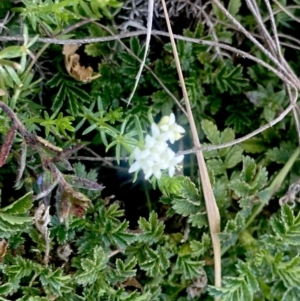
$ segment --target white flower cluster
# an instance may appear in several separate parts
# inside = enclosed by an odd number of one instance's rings
[[[149,179],[153,174],[158,180],[161,176],[161,171],[167,168],[170,178],[174,175],[177,164],[181,162],[184,157],[183,155],[175,156],[175,154],[169,147],[167,143],[168,139],[172,144],[176,141],[180,139],[185,131],[182,127],[175,123],[175,117],[173,113],[169,116],[164,116],[158,124],[152,123],[151,128],[153,136],[147,135],[145,139],[145,146],[142,151],[138,146],[134,149],[133,153],[135,161],[130,168],[129,171],[131,173],[142,169],[145,175],[145,180]]]

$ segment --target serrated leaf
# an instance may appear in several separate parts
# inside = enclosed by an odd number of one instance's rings
[[[145,249],[147,258],[141,263],[140,264],[140,268],[145,271],[148,276],[153,277],[157,277],[160,275],[165,275],[170,264],[167,251],[164,247],[158,246],[157,250],[155,251],[149,248]]]
[[[6,222],[12,225],[21,225],[28,222],[32,222],[32,217],[17,216],[0,212],[0,219],[1,219]]]
[[[244,141],[241,144],[241,145],[245,151],[245,152],[250,153],[261,153],[267,150],[268,148],[264,139],[256,138],[251,138]]]
[[[214,175],[221,175],[225,173],[226,171],[226,169],[222,160],[220,159],[210,159],[212,160],[208,160],[207,163],[208,167],[212,170]]]
[[[203,228],[203,227],[208,225],[207,217],[206,212],[198,212],[194,214],[192,214],[188,217],[188,221],[193,227],[197,227],[199,229]]]
[[[192,250],[193,251],[192,256],[201,256],[207,252],[211,247],[211,240],[208,234],[204,233],[202,236],[201,241],[196,240],[192,240],[190,243],[190,246]]]
[[[253,295],[250,290],[246,282],[243,278],[231,277],[224,277],[223,281],[223,285],[221,288],[209,286],[208,289],[210,295],[220,299],[220,300],[233,301],[239,300],[248,301],[253,301]]]
[[[248,196],[251,191],[251,188],[249,184],[245,182],[238,179],[237,179],[230,181],[229,187],[240,197],[244,197]]]
[[[253,159],[248,156],[247,156],[243,158],[243,169],[241,174],[241,178],[246,182],[249,183],[253,178],[256,172],[256,165],[254,159]]]
[[[237,265],[237,269],[246,279],[247,283],[252,295],[259,290],[259,285],[255,275],[254,274],[254,273],[247,264],[239,260],[238,264]]]
[[[270,220],[270,224],[274,233],[275,239],[273,237],[273,241],[279,244],[283,243],[289,245],[300,246],[300,213],[295,217],[293,212],[289,206],[285,205],[281,207],[280,216],[276,217],[277,216],[272,216]]]
[[[228,9],[229,13],[233,16],[236,16],[237,12],[238,13],[241,6],[241,0],[230,0],[228,5]]]
[[[229,169],[234,167],[239,163],[242,161],[242,156],[243,150],[240,146],[236,145],[234,146],[233,146],[227,154],[225,158],[224,165],[226,169]]]
[[[255,189],[258,190],[262,189],[264,187],[268,180],[268,173],[265,167],[264,167],[259,170],[254,182],[253,185],[253,189],[255,187]],[[254,183],[255,185],[254,187]]]
[[[234,67],[230,61],[230,63],[228,62],[227,64],[223,64],[223,65],[217,74],[216,72],[215,79],[217,86],[221,93],[223,93],[229,91],[234,94],[240,93],[241,92],[243,87],[245,87],[248,83],[248,81],[243,75],[241,66],[238,66]]]
[[[200,204],[184,199],[173,199],[172,202],[172,207],[176,213],[181,215],[183,216],[187,216],[194,213],[199,211],[200,209]]]
[[[32,206],[33,204],[33,192],[29,192],[23,196],[19,199],[10,205],[0,209],[1,212],[5,212],[7,214],[22,214],[27,213]]]
[[[216,145],[220,143],[220,133],[218,130],[216,125],[212,122],[208,120],[202,120],[201,122],[201,126],[207,138],[212,144],[216,144]]]
[[[278,259],[276,257],[272,265],[272,271],[275,277],[277,277],[281,279],[286,287],[299,287],[300,283],[300,258],[296,257],[292,259],[284,262],[282,256],[279,256]]]
[[[138,240],[141,242],[145,242],[149,245],[151,245],[154,243],[158,242],[161,238],[163,234],[164,228],[163,222],[159,222],[158,218],[157,213],[156,213],[152,211],[150,214],[149,218],[149,222],[144,218],[140,218],[138,222],[139,226],[142,231],[142,233],[138,235]]]
[[[196,278],[201,276],[203,273],[202,269],[204,265],[203,261],[192,260],[190,255],[181,256],[179,255],[176,261],[175,265],[175,269],[176,269],[181,272],[179,273],[181,274],[183,279],[187,280]]]

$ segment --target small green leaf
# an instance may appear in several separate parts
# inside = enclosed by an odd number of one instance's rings
[[[7,213],[0,212],[0,219],[1,219],[6,222],[7,222],[12,225],[21,225],[28,222],[32,222],[32,218],[30,217],[19,216],[15,216],[10,214],[5,214]]]
[[[162,237],[164,229],[164,226],[162,222],[159,222],[158,218],[157,213],[156,213],[152,211],[150,214],[149,218],[149,222],[144,218],[140,218],[138,222],[139,226],[142,231],[142,233],[138,236],[138,240],[141,242],[145,242],[149,245],[152,245],[153,243],[157,243]]]
[[[216,145],[220,143],[220,133],[218,130],[216,125],[212,122],[208,120],[202,120],[201,123],[202,128],[207,138],[212,144],[216,144]]]
[[[241,0],[230,0],[228,5],[228,9],[229,13],[233,16],[236,16],[239,11],[239,10],[241,6]]]
[[[0,59],[9,58],[14,58],[21,57],[24,51],[22,46],[7,46],[9,47],[5,47],[1,52],[0,50]]]
[[[7,207],[1,208],[0,212],[4,212],[7,214],[22,214],[27,213],[32,206],[33,204],[33,192],[29,192],[23,196],[19,199]]]

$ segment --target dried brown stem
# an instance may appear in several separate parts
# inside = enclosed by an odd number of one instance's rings
[[[204,196],[210,231],[213,246],[214,254],[215,280],[215,286],[220,288],[221,284],[221,249],[220,240],[218,236],[220,232],[220,217],[219,210],[217,206],[210,181],[205,161],[203,155],[202,150],[196,153],[198,164],[199,170],[203,193]],[[201,146],[196,127],[190,104],[186,87],[182,71],[176,46],[168,14],[166,5],[164,0],[162,0],[163,7],[171,42],[176,66],[184,98],[190,126],[192,134],[193,142],[196,148],[200,148]]]

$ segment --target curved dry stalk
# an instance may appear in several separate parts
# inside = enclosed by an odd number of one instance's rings
[[[274,41],[270,35],[270,39],[273,43],[276,48],[276,49],[280,62],[283,64],[287,63],[286,62],[282,54],[279,40],[278,35],[277,29],[273,13],[270,3],[268,0],[264,0],[268,10],[270,17],[271,25],[274,36]],[[288,65],[285,67],[289,67]]]
[[[292,81],[284,74],[273,67],[271,65],[260,59],[234,47],[228,46],[230,45],[199,39],[186,37],[179,35],[173,35],[175,39],[209,46],[219,47],[234,53],[240,56],[251,60],[261,65],[267,69],[267,70],[271,71],[284,81],[292,86],[296,89],[296,87]],[[37,41],[42,42],[62,45],[73,44],[84,44],[102,42],[111,41],[129,37],[142,35],[146,34],[146,30],[142,30],[133,32],[120,34],[107,37],[89,38],[81,39],[77,39],[61,40],[54,38],[38,38]],[[0,41],[22,41],[25,39],[20,36],[0,37]],[[169,37],[169,34],[165,32],[156,30],[152,30],[152,35],[159,35]],[[144,67],[147,68],[147,66]]]
[[[199,170],[203,193],[204,196],[210,231],[213,246],[214,256],[215,280],[215,286],[220,288],[221,284],[221,247],[220,240],[218,236],[220,232],[220,216],[219,212],[213,192],[208,173],[205,161],[203,155],[202,150],[196,153],[198,164]],[[192,112],[184,79],[180,64],[179,58],[168,14],[166,5],[164,0],[162,0],[162,4],[170,37],[171,42],[176,66],[184,98],[190,126],[192,134],[194,144],[196,148],[200,148],[201,146],[196,127]]]
[[[294,75],[296,80],[298,80],[297,76],[296,76],[291,68],[286,61],[282,54],[276,25],[274,17],[271,6],[269,0],[264,0],[268,10],[270,17],[271,24],[274,35],[275,42],[274,42],[276,49],[277,47],[277,52],[280,62],[286,67],[287,71]],[[296,125],[296,130],[298,134],[298,139],[300,142],[300,128],[299,123],[300,125],[299,118],[297,112],[297,107],[296,102],[298,97],[298,93],[296,89],[295,91],[295,95],[294,96],[289,85],[287,83],[286,86],[288,92],[289,98],[291,103],[294,104],[293,108],[293,112],[294,118]]]
[[[276,3],[276,5],[280,7],[280,9],[292,19],[297,22],[300,23],[300,19],[296,17],[291,13],[288,10],[286,6],[286,8],[279,3],[279,2],[275,0],[271,0],[275,3]],[[300,9],[300,7],[298,6],[289,6],[289,8],[295,8]],[[273,15],[275,15],[274,12]],[[279,12],[281,12],[280,10]]]
[[[143,69],[145,65],[146,60],[149,47],[151,38],[152,24],[153,20],[154,0],[148,0],[148,13],[147,26],[147,30],[145,46],[145,51],[144,56],[142,61],[138,72],[135,79],[136,79],[135,82],[134,87],[131,94],[130,94],[127,105],[129,105],[138,85]]]
[[[165,91],[175,102],[181,111],[187,116],[187,113],[183,106],[181,105],[179,101],[172,93],[164,84],[161,80],[152,70],[149,66],[145,65],[145,69],[149,71],[150,73],[157,81]],[[117,40],[128,53],[138,61],[142,64],[142,60],[131,51],[131,49],[126,46],[121,40],[122,39],[119,39]],[[107,31],[111,34],[113,34],[111,30],[105,26],[96,22],[93,23],[99,26]]]
[[[297,89],[300,89],[300,83],[299,81],[293,72],[291,73],[286,70],[285,66],[282,65],[274,55],[270,52],[256,39],[235,19],[219,1],[220,0],[212,0],[212,1],[225,15],[238,29],[266,55],[285,75],[293,84],[293,85],[297,87]],[[251,2],[249,1],[251,0],[246,0],[248,4],[249,3],[250,3],[250,7],[253,7]],[[253,12],[256,12],[255,8],[253,8]],[[259,21],[259,17],[255,14],[257,18]]]
[[[286,61],[281,52],[279,40],[277,33],[277,30],[273,13],[269,0],[264,0],[268,10],[270,18],[272,29],[274,34],[275,42],[271,37],[262,20],[259,9],[257,5],[256,1],[250,0],[246,0],[248,6],[260,27],[259,28],[262,32],[265,37],[271,51],[271,53],[267,50],[259,43],[257,39],[252,36],[236,19],[232,16],[230,14],[218,0],[212,0],[218,7],[227,17],[230,21],[236,25],[246,36],[250,40],[261,50],[262,50],[285,75],[293,83],[291,86],[289,82],[284,81],[289,95],[290,102],[293,106],[292,107],[299,142],[300,142],[300,123],[297,110],[296,97],[300,88],[300,82],[298,78]],[[290,86],[294,88],[295,92],[293,97]]]
[[[241,143],[253,137],[267,129],[273,126],[279,122],[293,109],[294,105],[290,104],[279,116],[267,124],[252,132],[242,137],[226,143],[217,145],[209,145],[203,146],[199,148],[194,148],[189,150],[183,151],[178,152],[176,155],[184,155],[198,152],[199,151],[209,151],[216,150],[236,145],[237,144]]]

